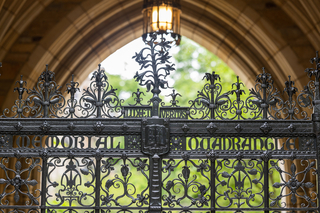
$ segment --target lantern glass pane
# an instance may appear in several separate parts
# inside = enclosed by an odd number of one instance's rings
[[[173,11],[172,13],[173,8],[164,4],[163,4],[159,6],[154,6],[152,9],[152,27],[153,31],[155,31],[162,30],[160,31],[172,30],[172,19]]]

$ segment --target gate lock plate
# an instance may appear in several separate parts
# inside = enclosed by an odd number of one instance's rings
[[[142,143],[142,152],[149,155],[153,155],[155,154],[162,155],[168,153],[170,148],[169,126],[169,119],[155,118],[143,118],[142,123],[142,129],[141,133]]]

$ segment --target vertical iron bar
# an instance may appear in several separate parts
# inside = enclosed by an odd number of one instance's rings
[[[71,91],[71,106],[72,112],[70,114],[71,118],[73,118],[74,110],[74,93],[75,92]],[[72,86],[73,81],[74,83],[74,74],[72,74],[72,79],[71,83],[72,81],[71,86]]]
[[[320,122],[318,121],[316,122],[314,122],[314,131],[316,135],[316,145],[317,155],[316,153],[317,161],[317,170],[319,171],[320,167]],[[320,192],[320,171],[319,173],[318,171],[317,176],[318,176],[316,182],[317,180],[317,188],[318,206],[318,212],[320,212]],[[319,113],[317,116],[319,120],[320,116]]]
[[[150,171],[149,178],[150,178],[149,182],[150,188],[149,187],[150,201],[149,212],[152,213],[161,213],[162,206],[161,203],[161,185],[162,177],[161,168],[160,161],[161,163],[161,158],[156,154],[154,154],[153,157],[149,158],[150,160]]]
[[[212,88],[211,91],[211,99],[210,103],[213,104],[214,104],[214,92]],[[211,112],[210,119],[214,119],[215,117],[214,110],[215,109],[211,108]]]
[[[211,160],[211,185],[212,183],[211,188],[211,213],[215,213],[215,190],[216,192],[215,183],[216,183],[215,178],[216,177],[215,164],[216,159],[212,159],[214,160]]]
[[[45,92],[44,96],[45,94],[44,100],[45,98],[44,102],[45,100],[44,105],[44,118],[47,118],[48,117],[48,113],[49,99],[48,94],[49,82],[50,82],[48,78],[49,71],[48,68],[48,64],[46,65],[45,78],[45,82],[44,84]]]
[[[269,163],[268,157],[264,162],[264,166],[263,170],[264,174],[264,205],[265,209],[264,212],[267,213],[269,212],[269,186],[268,165],[268,161]]]
[[[319,82],[320,62],[319,64],[318,50],[316,53],[316,57],[312,59],[311,60],[312,64],[314,61],[316,64],[316,68],[314,71],[315,81],[315,91],[313,105],[314,103],[313,110],[312,118],[313,124],[313,129],[314,133],[316,136],[316,147],[317,155],[316,153],[317,159],[317,170],[319,170],[320,166],[320,92]],[[320,186],[320,173],[318,172],[317,182],[317,186],[318,206],[318,212],[320,212],[320,192],[319,194]]]
[[[268,84],[266,76],[263,80],[262,84],[263,96],[263,103],[262,107],[263,113],[263,119],[267,119],[267,107],[268,109],[267,100],[267,90]],[[264,66],[263,69],[263,74],[266,75]]]
[[[98,86],[97,97],[98,99],[96,104],[97,112],[97,118],[101,118],[101,109],[100,102],[102,105],[101,100],[101,92],[102,82],[102,78],[100,78],[100,76],[97,78],[95,78],[99,80],[100,81],[96,82],[97,88]],[[101,64],[99,64],[98,72],[97,75],[100,75],[101,69]]]
[[[97,150],[96,157],[96,162],[95,173],[96,177],[95,200],[95,213],[99,213],[100,211],[100,184],[101,186],[100,177],[100,172],[101,158],[102,156],[97,153],[101,153]]]
[[[159,103],[161,102],[161,98],[160,100],[159,96],[160,91],[159,86],[159,79],[157,67],[157,62],[156,58],[155,45],[153,42],[150,42],[150,46],[152,62],[152,70],[154,78],[154,88],[150,91],[153,93],[153,97],[150,99],[152,103],[152,114],[151,112],[152,117],[159,117]]]
[[[317,159],[317,169],[319,172],[320,166],[320,121],[319,123],[320,118],[320,114],[318,110],[319,110],[320,106],[319,99],[316,104],[315,102],[314,111],[315,111],[313,115],[312,116],[313,122],[314,132],[316,136],[316,145],[317,155],[316,153]],[[320,192],[319,194],[320,188],[320,174],[318,171],[317,176],[317,188],[318,206],[318,212],[320,212]]]
[[[40,209],[41,207],[41,213],[45,213],[46,211],[45,207],[46,205],[46,196],[47,192],[46,187],[46,180],[48,167],[47,166],[47,156],[43,156],[42,159],[42,168],[41,185],[41,204]]]

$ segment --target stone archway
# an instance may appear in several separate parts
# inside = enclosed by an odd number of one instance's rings
[[[57,81],[63,86],[69,79],[70,74],[74,73],[78,81],[82,81],[87,74],[95,68],[97,64],[120,47],[134,39],[140,37],[142,33],[142,17],[141,12],[142,0],[122,0],[114,1],[92,0],[42,0],[6,1],[2,0],[1,18],[5,17],[10,21],[0,23],[3,30],[0,45],[0,56],[3,62],[3,73],[1,101],[2,108],[11,105],[16,97],[6,94],[14,88],[14,82],[19,79],[22,73],[31,85],[36,81],[39,73],[43,71],[45,64],[49,64],[51,70],[56,71]],[[257,2],[246,0],[196,0],[181,0],[182,13],[181,22],[181,33],[207,48],[227,63],[242,79],[249,87],[254,83],[255,77],[263,65],[274,77],[276,86],[281,90],[288,74],[294,80],[300,79],[296,84],[299,88],[308,81],[303,71],[307,64],[308,59],[313,56],[320,39],[317,23],[317,16],[314,16],[314,9],[320,6],[311,1],[294,1],[290,4],[280,0],[273,1],[267,0]],[[299,12],[299,17],[292,16],[292,11]]]

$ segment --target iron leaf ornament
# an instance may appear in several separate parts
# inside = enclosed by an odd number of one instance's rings
[[[147,106],[142,104],[143,98],[141,97],[142,95],[145,96],[144,92],[143,91],[142,93],[138,87],[137,91],[132,93],[132,97],[136,97],[134,98],[135,104],[128,104],[131,106]],[[150,101],[149,104],[150,106]]]
[[[165,96],[167,97],[171,97],[170,104],[171,102],[171,106],[169,107],[179,107],[177,104],[180,102],[177,100],[177,96],[180,96],[181,98],[181,94],[180,93],[176,93],[175,90],[176,89],[173,89],[171,94]],[[163,102],[162,101],[161,106],[165,106],[165,103]]]
[[[70,98],[67,102],[67,105],[63,111],[67,118],[68,117],[73,118],[75,113],[75,107],[77,106],[77,102],[78,102],[76,98],[75,97],[76,92],[80,92],[80,91],[79,87],[78,89],[79,83],[74,81],[74,75],[72,75],[72,80],[70,81],[71,82],[66,84],[67,90],[66,90],[69,95],[70,93]]]
[[[137,71],[134,77],[140,86],[146,86],[148,93],[150,89],[153,94],[153,98],[150,100],[153,104],[153,116],[158,116],[158,111],[157,109],[161,100],[159,96],[161,89],[165,89],[169,87],[168,82],[165,78],[175,69],[173,64],[168,60],[172,57],[168,54],[171,47],[171,42],[166,40],[164,37],[158,38],[158,34],[154,33],[149,37],[151,38],[145,43],[149,46],[144,48],[138,53],[135,53],[135,57],[134,55],[133,58],[140,66],[140,70],[144,70],[141,72]]]
[[[121,104],[124,100],[119,99],[115,91],[118,89],[114,89],[110,84],[103,68],[101,68],[101,64],[98,65],[98,70],[94,71],[91,80],[90,86],[86,89],[83,90],[83,93],[79,101],[79,105],[75,106],[81,111],[81,116],[75,115],[77,117],[83,117],[88,118],[86,117],[107,118],[116,118],[121,116],[125,112],[123,112]]]
[[[223,119],[231,107],[231,101],[229,96],[230,92],[222,93],[222,85],[216,81],[220,81],[220,76],[213,71],[212,73],[205,73],[205,76],[203,78],[210,82],[205,84],[202,90],[198,92],[197,99],[189,101],[191,105],[189,109],[189,116],[194,119],[196,118],[201,119],[207,119],[205,118],[214,119],[218,118]]]
[[[268,117],[270,117],[276,119],[280,112],[282,108],[277,108],[277,106],[281,106],[283,103],[282,99],[279,96],[279,91],[275,88],[274,87],[272,78],[271,74],[266,72],[264,67],[262,68],[263,72],[263,73],[259,74],[256,79],[256,84],[254,88],[250,89],[250,94],[249,99],[250,98],[248,103],[250,107],[254,107],[254,105],[259,109],[255,115],[256,116],[261,116],[262,114],[262,119],[268,119]]]
[[[316,63],[316,68],[306,68],[305,71],[310,79],[311,79],[298,96],[298,102],[299,106],[311,109],[314,105],[314,101],[320,99],[320,93],[319,89],[320,89],[319,85],[320,79],[320,61],[318,53],[318,51],[316,51],[316,56],[310,59],[310,63],[312,64]],[[318,109],[315,111],[319,111],[318,107],[314,109]],[[314,81],[313,79],[314,76]]]
[[[30,94],[27,99],[27,106],[34,118],[35,117],[45,117],[43,118],[52,117],[57,117],[60,112],[65,105],[65,99],[60,91],[61,87],[55,82],[55,76],[54,72],[53,72],[48,69],[48,65],[46,65],[46,69],[40,76],[38,80],[37,86],[27,92]]]
[[[297,105],[295,99],[294,101],[293,97],[296,93],[298,90],[295,86],[295,85],[294,81],[291,80],[291,76],[288,76],[288,81],[285,82],[285,87],[283,91],[283,93],[285,93],[288,95],[289,99],[290,100],[285,101],[283,109],[283,115],[284,115],[288,118],[293,119],[297,119],[296,114],[297,114],[301,111],[295,106]],[[304,117],[306,117],[305,115]]]

